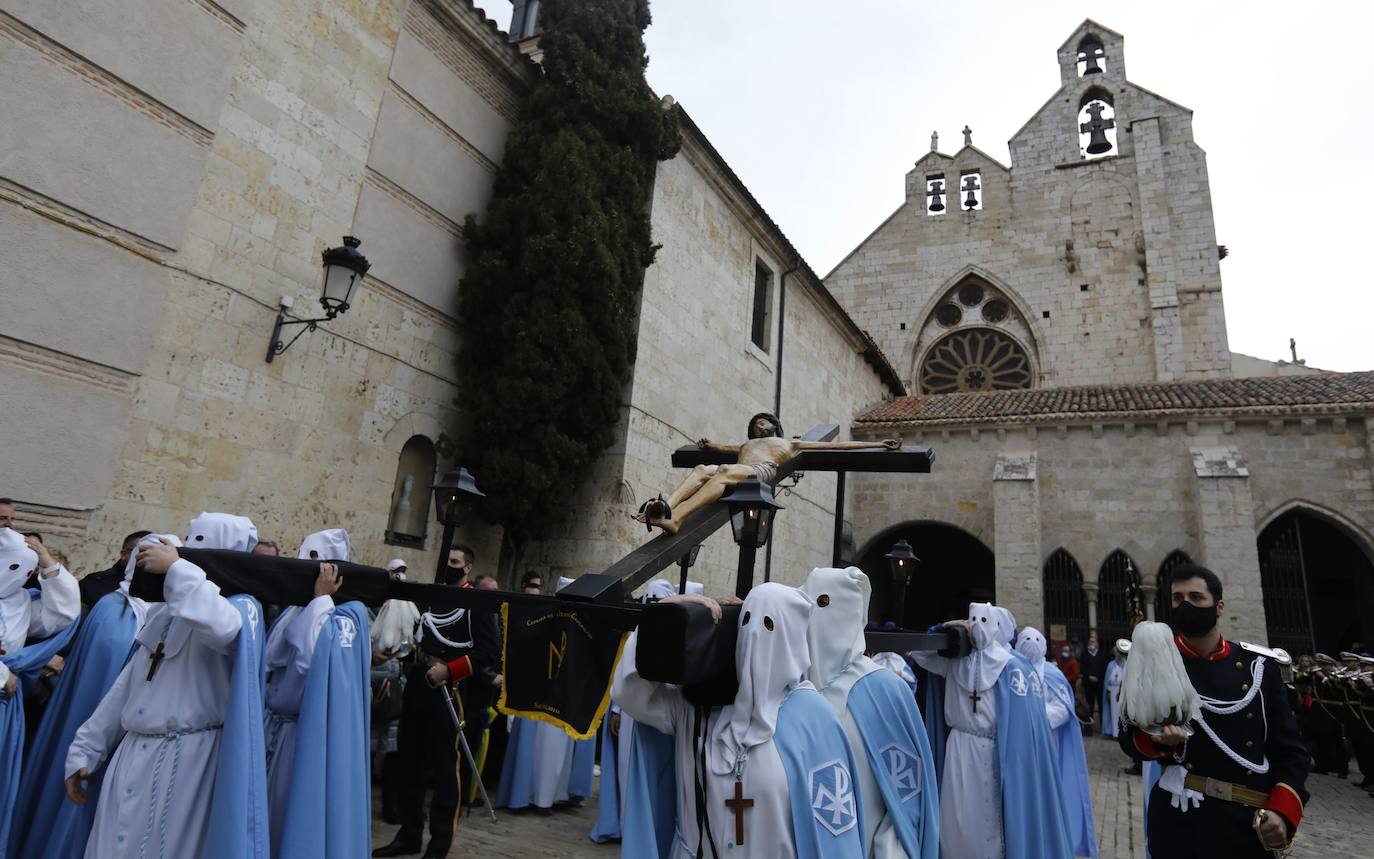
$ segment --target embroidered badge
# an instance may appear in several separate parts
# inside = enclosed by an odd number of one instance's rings
[[[1020,697],[1026,697],[1028,690],[1028,684],[1024,672],[1018,668],[1011,668],[1008,673],[1009,679],[1009,684],[1012,691]]]
[[[257,607],[255,603],[251,601],[246,601],[244,606],[250,629],[250,636],[256,640],[258,617]]]
[[[850,772],[841,760],[833,759],[810,770],[808,778],[808,788],[815,819],[833,835],[838,836],[854,827],[857,821],[856,802]]]
[[[1032,673],[1030,676],[1030,687],[1032,695],[1037,698],[1043,698],[1043,689],[1041,681],[1038,674]]]
[[[336,616],[335,620],[337,625],[339,642],[341,647],[346,648],[351,648],[357,633],[356,626],[352,619],[346,616]]]
[[[880,756],[886,766],[892,782],[898,792],[899,800],[904,803],[918,796],[922,789],[922,760],[908,748],[898,743],[892,743],[880,750]]]

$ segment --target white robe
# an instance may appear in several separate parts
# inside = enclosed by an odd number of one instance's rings
[[[950,730],[946,746],[940,797],[941,818],[940,835],[942,859],[1000,859],[1004,854],[1000,778],[997,753],[997,720],[995,687],[979,694],[976,712],[969,697],[970,690],[961,686],[952,668],[959,661],[917,652],[912,655],[921,666],[932,672],[947,677],[944,701],[945,720]]]
[[[333,614],[335,605],[330,596],[318,596],[304,607],[293,606],[286,608],[273,626],[266,643],[266,667],[268,674],[265,695],[266,716],[263,734],[267,757],[267,780],[270,833],[279,833],[283,824],[295,753],[297,722],[316,643],[323,626]]]
[[[90,718],[78,730],[67,755],[65,773],[69,776],[83,768],[93,773],[109,760],[85,856],[89,859],[122,859],[141,856],[194,857],[203,851],[223,721],[229,693],[235,646],[242,618],[197,565],[179,559],[167,570],[163,603],[150,605],[131,658]],[[151,654],[161,640],[165,654],[151,681],[147,680]]]
[[[1102,735],[1107,736],[1118,736],[1118,721],[1120,717],[1120,696],[1124,674],[1124,670],[1120,662],[1113,660],[1106,669],[1105,680],[1106,693],[1110,710],[1104,709],[1102,716]]]
[[[707,816],[718,854],[735,859],[753,859],[757,857],[785,857],[795,855],[792,814],[785,769],[772,739],[750,750],[743,773],[743,796],[754,799],[756,804],[744,812],[745,845],[734,847],[735,818],[724,802],[734,797],[734,777],[716,775],[707,766],[705,776]],[[678,827],[673,859],[694,859],[699,841],[692,773],[698,770],[699,754],[693,740],[695,709],[682,695],[680,688],[643,679],[636,671],[633,656],[637,642],[637,631],[628,640],[618,667],[613,696],[619,703],[623,714],[674,737],[677,784]],[[702,726],[703,737],[713,738],[721,710],[716,710]]]
[[[80,615],[80,598],[77,580],[62,566],[58,564],[56,573],[50,578],[39,574],[40,598],[36,605],[26,590],[19,586],[14,593],[0,601],[0,649],[12,654],[23,648],[28,638],[42,639],[61,632]],[[0,661],[0,689],[7,683],[11,675],[9,668]]]

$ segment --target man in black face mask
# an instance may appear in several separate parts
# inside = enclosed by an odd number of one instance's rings
[[[1289,845],[1302,818],[1310,760],[1289,704],[1279,667],[1288,663],[1287,655],[1260,646],[1224,640],[1217,625],[1224,606],[1221,580],[1209,569],[1190,564],[1177,567],[1170,576],[1172,604],[1171,622],[1188,677],[1201,699],[1201,715],[1188,727],[1196,730],[1190,736],[1183,726],[1164,726],[1157,735],[1129,725],[1118,737],[1123,749],[1136,760],[1156,760],[1165,771],[1149,798],[1146,828],[1150,855],[1172,859],[1227,857],[1271,857]]]

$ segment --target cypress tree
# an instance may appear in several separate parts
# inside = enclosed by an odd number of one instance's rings
[[[645,270],[654,260],[648,209],[657,161],[672,158],[680,144],[675,112],[663,108],[646,83],[643,32],[650,22],[648,0],[546,0],[541,5],[543,73],[532,88],[512,129],[484,218],[469,215],[464,226],[468,265],[460,286],[460,313],[465,327],[459,358],[463,414],[462,449],[485,491],[484,515],[505,528],[501,567],[509,578],[528,541],[547,536],[567,520],[572,493],[588,478],[598,457],[612,442],[635,356],[639,302]]]

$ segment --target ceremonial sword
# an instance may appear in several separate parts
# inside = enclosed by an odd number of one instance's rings
[[[452,720],[463,757],[467,762],[475,780],[481,797],[486,807],[492,822],[496,823],[497,819],[494,809],[485,789],[480,772],[463,732],[463,726],[456,710],[448,683],[446,682],[439,685],[446,707]]]

